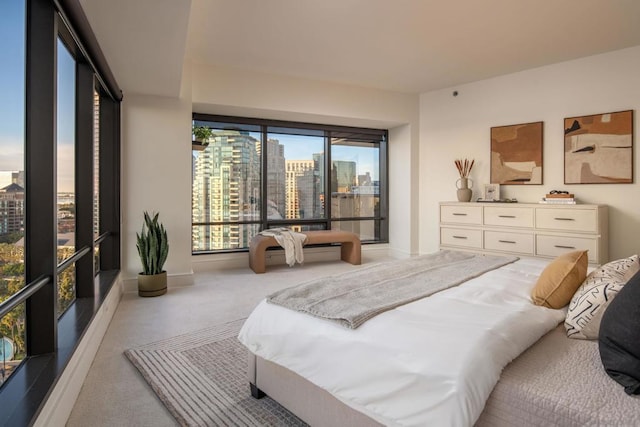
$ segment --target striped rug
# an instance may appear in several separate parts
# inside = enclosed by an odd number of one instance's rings
[[[247,350],[236,338],[244,319],[240,319],[229,323],[201,330],[125,351],[126,355],[181,426],[305,426],[306,424],[268,397],[258,400],[251,397],[246,371]]]

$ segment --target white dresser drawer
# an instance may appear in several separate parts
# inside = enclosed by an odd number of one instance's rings
[[[440,206],[441,223],[448,223],[471,224],[482,225],[482,206],[475,206],[461,205],[457,206],[447,205]]]
[[[589,238],[545,235],[536,235],[536,255],[542,256],[555,257],[564,253],[579,250],[589,250],[588,254],[589,262],[598,262],[598,246],[596,238]]]
[[[482,230],[478,229],[448,228],[443,227],[440,229],[441,233],[441,245],[454,246],[469,248],[482,249]]]
[[[608,209],[606,205],[586,204],[570,205],[527,203],[473,203],[441,202],[439,206],[440,212],[440,248],[447,249],[494,253],[499,253],[539,257],[549,259],[574,250],[587,250],[590,265],[602,264],[608,261]]]
[[[518,253],[532,255],[534,254],[534,235],[532,234],[517,233],[493,231],[485,231],[484,236],[484,247],[486,250]]]
[[[536,228],[541,229],[588,232],[594,233],[598,231],[597,211],[593,209],[578,209],[536,208]]]
[[[498,226],[519,227],[534,228],[534,209],[530,208],[516,207],[498,207],[488,206],[484,208],[484,224],[487,225]]]

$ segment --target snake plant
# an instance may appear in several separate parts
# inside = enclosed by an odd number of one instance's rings
[[[159,214],[156,212],[152,219],[148,212],[144,212],[144,223],[140,234],[136,233],[137,241],[137,249],[142,262],[143,270],[142,274],[147,275],[159,274],[163,272],[163,266],[167,258],[169,248],[167,234],[163,225],[157,221]]]

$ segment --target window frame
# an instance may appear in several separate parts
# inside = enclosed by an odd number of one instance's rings
[[[25,155],[25,275],[26,291],[13,301],[25,305],[27,356],[0,388],[0,418],[9,425],[30,425],[63,372],[87,329],[118,276],[120,267],[120,112],[121,92],[111,74],[77,0],[25,0],[26,14],[25,39]],[[58,36],[76,59],[76,118],[75,170],[76,192],[76,253],[61,263],[57,263],[57,233],[55,176],[56,116],[56,49]],[[96,238],[93,227],[93,91],[98,86],[100,95],[100,167],[100,234]],[[56,313],[56,282],[58,274],[73,264],[76,268],[76,299],[58,319]],[[93,250],[100,246],[100,271],[96,274],[93,267]]]
[[[255,126],[260,126],[262,153],[260,157],[261,179],[260,187],[261,195],[260,220],[208,222],[192,222],[192,240],[194,227],[212,225],[247,225],[258,224],[260,230],[275,227],[298,225],[321,225],[327,230],[331,229],[332,223],[360,221],[373,221],[378,225],[379,235],[378,240],[364,240],[362,244],[373,244],[388,243],[388,229],[389,225],[388,210],[388,129],[364,128],[288,121],[206,114],[193,112],[192,117],[193,122],[213,122]],[[268,187],[267,176],[268,160],[265,154],[268,135],[279,132],[273,132],[273,128],[293,130],[292,135],[296,135],[295,130],[300,129],[300,135],[318,136],[320,135],[309,135],[309,130],[323,133],[324,143],[324,184],[325,194],[329,194],[329,201],[325,200],[325,210],[323,218],[286,219],[268,219],[267,214],[267,201]],[[331,150],[332,134],[349,134],[370,135],[372,139],[379,138],[379,212],[377,216],[332,218],[331,211],[331,173],[332,167]],[[192,255],[199,255],[234,252],[247,252],[249,247],[242,248],[192,251]],[[194,204],[192,199],[192,213]]]

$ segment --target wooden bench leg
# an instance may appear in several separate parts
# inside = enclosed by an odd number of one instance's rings
[[[249,260],[250,268],[257,274],[266,273],[266,250],[258,250],[252,251],[250,248],[249,256]]]
[[[361,265],[361,246],[359,242],[356,243],[352,242],[343,242],[341,245],[341,260],[350,263],[354,265]]]

